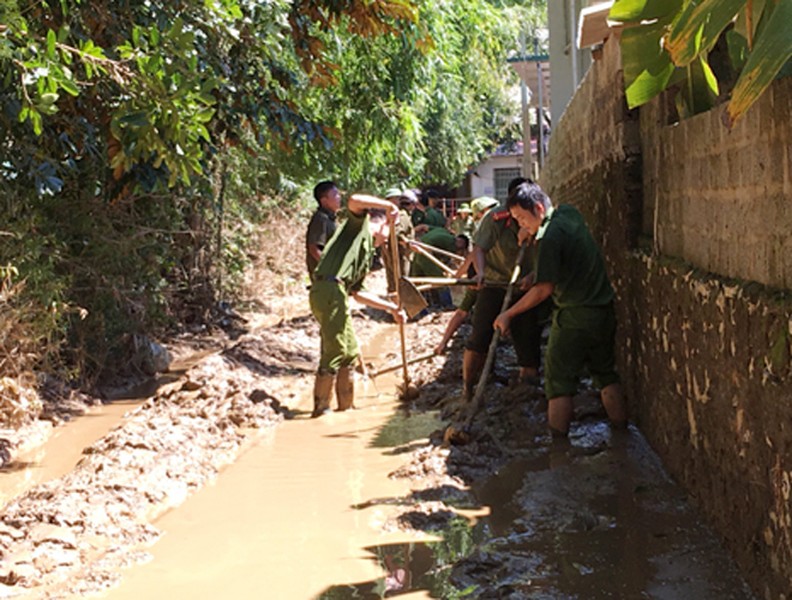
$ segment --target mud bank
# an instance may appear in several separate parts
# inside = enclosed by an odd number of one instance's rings
[[[73,471],[62,478],[37,486],[7,504],[0,515],[0,593],[5,597],[60,597],[98,590],[113,583],[121,567],[144,557],[143,549],[160,535],[149,523],[163,512],[180,504],[187,496],[216,476],[219,469],[233,460],[256,429],[274,426],[289,414],[284,405],[293,394],[288,375],[309,370],[315,354],[311,323],[306,320],[273,328],[257,336],[243,339],[226,351],[206,357],[176,381],[160,388],[154,396],[124,418],[123,423],[83,452],[84,457]]]

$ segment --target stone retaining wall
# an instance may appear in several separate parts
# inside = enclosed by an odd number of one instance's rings
[[[620,367],[633,415],[675,478],[684,484],[707,518],[716,526],[759,596],[784,599],[792,588],[792,398],[790,348],[792,333],[792,172],[790,144],[792,140],[792,80],[779,80],[730,132],[720,122],[722,107],[679,123],[670,123],[666,97],[638,110],[628,111],[624,100],[618,43],[608,40],[602,60],[595,63],[552,134],[548,161],[541,182],[556,203],[573,203],[583,211],[605,255],[618,296]]]

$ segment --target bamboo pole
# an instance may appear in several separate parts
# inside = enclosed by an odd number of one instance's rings
[[[402,305],[400,296],[398,283],[401,276],[401,264],[398,245],[398,238],[395,223],[390,224],[389,249],[392,257],[393,271],[394,279],[397,283],[395,291],[395,302],[401,311]],[[406,343],[405,324],[399,321],[399,329],[404,383],[403,394],[406,398],[410,381],[409,377],[407,356],[406,349]]]

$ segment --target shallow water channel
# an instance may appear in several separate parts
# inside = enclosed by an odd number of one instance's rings
[[[422,438],[440,425],[432,415],[395,416],[394,378],[384,378],[357,385],[356,411],[330,414],[320,419],[308,419],[312,399],[307,394],[296,408],[301,414],[259,437],[216,480],[155,523],[165,534],[150,550],[153,560],[124,572],[120,585],[101,596],[115,599],[148,597],[229,598],[277,598],[352,597],[359,581],[372,588],[399,585],[404,592],[406,584],[398,572],[388,577],[382,568],[385,560],[376,548],[418,547],[421,538],[402,532],[385,533],[381,530],[388,517],[388,506],[372,499],[399,498],[410,492],[406,481],[389,479],[388,474],[403,464],[405,457],[392,449]],[[420,591],[405,597],[429,598]]]

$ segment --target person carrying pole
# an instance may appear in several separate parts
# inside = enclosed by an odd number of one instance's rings
[[[471,320],[472,330],[466,341],[463,357],[463,399],[466,404],[472,399],[473,391],[483,368],[493,335],[493,322],[501,310],[506,291],[503,287],[493,287],[482,285],[487,281],[509,281],[512,275],[520,246],[526,239],[526,232],[521,232],[518,223],[504,207],[498,207],[491,210],[485,215],[474,237],[473,261],[479,285]],[[545,304],[520,315],[512,326],[512,339],[517,356],[519,368],[516,379],[521,382],[537,381],[539,371],[541,334],[544,320],[549,313],[549,307]],[[525,253],[526,258],[521,265],[521,277],[525,277],[530,269],[530,251]],[[518,300],[522,293],[516,289],[512,301]],[[513,181],[509,186],[512,190],[519,181]]]
[[[409,199],[410,195],[414,196],[410,190],[403,191],[398,188],[389,188],[384,198],[399,208],[399,219],[395,227],[398,246],[399,272],[403,274],[409,273],[411,261],[411,253],[407,243],[414,238],[414,234],[410,214],[402,204],[404,198]],[[382,250],[382,259],[386,270],[387,286],[389,294],[395,293],[398,283],[395,275],[396,270],[393,263],[394,256],[388,240]]]
[[[398,208],[386,200],[363,194],[353,194],[348,201],[348,219],[325,248],[314,272],[309,297],[311,309],[320,326],[321,352],[314,388],[314,408],[311,417],[319,417],[330,411],[330,399],[334,382],[339,411],[354,408],[353,366],[358,357],[359,349],[350,316],[349,296],[368,306],[389,312],[398,323],[404,323],[406,316],[398,305],[363,290],[363,282],[371,267],[374,249],[387,240],[390,229],[398,220]]]
[[[570,205],[553,206],[549,198],[537,184],[531,182],[519,185],[508,197],[507,206],[512,217],[538,241],[538,251],[536,255],[533,285],[515,304],[496,317],[494,327],[502,332],[512,329],[512,336],[518,335],[513,326],[518,317],[552,296],[555,305],[545,359],[545,393],[548,399],[548,423],[553,437],[567,437],[573,411],[572,401],[582,370],[587,366],[596,387],[601,388],[601,401],[611,421],[616,428],[626,428],[627,414],[619,378],[615,368],[615,314],[613,304],[614,292],[607,275],[603,258],[580,212]]]

